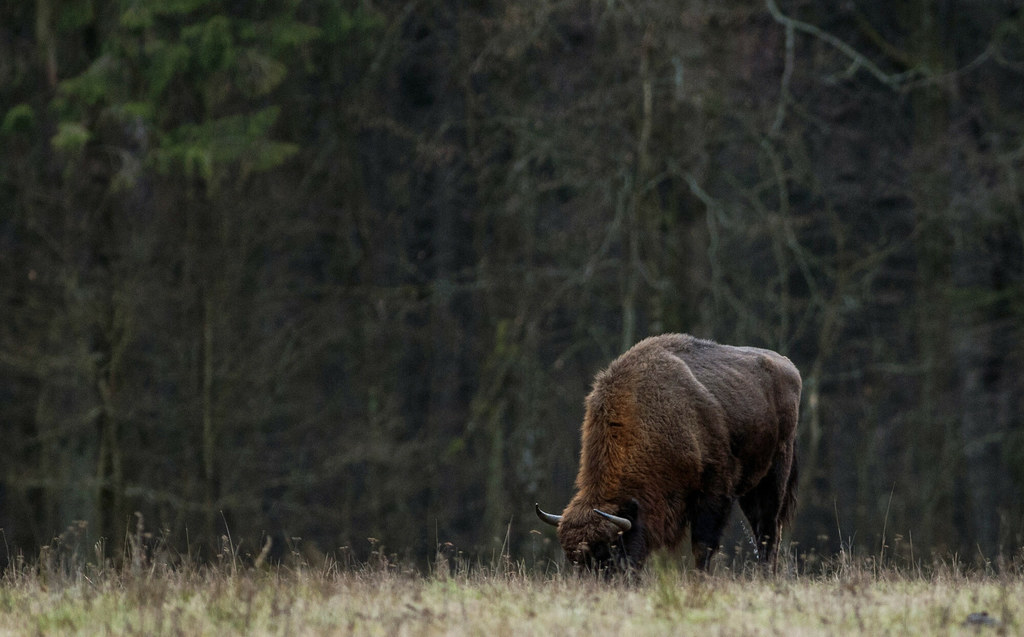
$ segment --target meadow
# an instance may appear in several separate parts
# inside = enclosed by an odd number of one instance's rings
[[[639,582],[605,581],[570,574],[557,564],[532,569],[506,558],[486,566],[441,558],[423,573],[379,555],[364,564],[341,564],[331,559],[294,566],[245,565],[229,558],[207,567],[136,558],[117,568],[43,557],[30,564],[20,559],[6,571],[0,584],[0,634],[7,635],[506,635],[895,635],[1022,634],[1024,575],[1020,571],[962,567],[954,559],[912,569],[877,565],[877,560],[841,557],[797,575],[791,565],[775,576],[760,573],[748,563],[720,564],[713,575],[695,573],[679,558],[663,556],[645,569]]]

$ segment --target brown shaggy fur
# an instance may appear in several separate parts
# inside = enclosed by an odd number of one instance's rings
[[[795,438],[801,389],[801,375],[787,357],[765,349],[727,346],[685,335],[667,334],[642,340],[598,374],[586,403],[576,494],[565,510],[557,532],[569,560],[589,565],[614,566],[615,545],[628,566],[639,567],[652,549],[678,546],[689,527],[697,568],[706,569],[720,540],[733,503],[737,498],[760,544],[759,558],[774,566],[782,527],[791,517],[795,502],[796,478]],[[594,508],[632,519],[634,529],[621,536],[613,525],[594,513]]]

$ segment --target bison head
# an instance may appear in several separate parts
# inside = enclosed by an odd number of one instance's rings
[[[547,514],[536,505],[536,513],[541,520],[557,527],[559,539],[567,559],[576,566],[589,571],[601,572],[608,575],[620,572],[630,572],[641,568],[648,552],[642,519],[639,514],[639,504],[635,499],[618,507],[615,514],[596,508],[569,507],[562,515]]]

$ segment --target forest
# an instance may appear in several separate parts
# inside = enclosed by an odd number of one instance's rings
[[[799,504],[788,549],[802,555],[856,551],[922,560],[948,554],[998,567],[1024,558],[1024,10],[1017,0],[624,0],[255,0],[21,0],[0,6],[0,561],[34,557],[57,542],[98,559],[118,559],[128,538],[145,537],[180,554],[211,559],[229,542],[239,553],[365,554],[377,547],[422,563],[444,546],[468,556],[558,559],[558,545],[532,514],[535,501],[557,512],[573,494],[584,400],[596,372],[644,336],[670,331],[778,350],[802,371]]]

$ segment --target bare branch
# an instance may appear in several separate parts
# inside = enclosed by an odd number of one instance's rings
[[[782,13],[775,0],[765,0],[768,10],[776,21],[787,28],[803,32],[818,38],[831,45],[852,60],[854,67],[851,72],[855,72],[858,67],[864,68],[879,81],[894,90],[898,89],[908,73],[890,74],[886,73],[870,60],[837,37],[811,24],[791,18]]]
[[[785,41],[785,65],[780,83],[779,100],[776,111],[776,116],[771,128],[771,134],[776,135],[780,132],[785,118],[786,108],[790,95],[789,89],[791,81],[794,66],[795,48],[795,41],[794,28],[792,24],[786,24],[785,29],[786,38]]]

